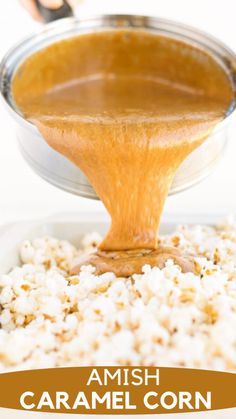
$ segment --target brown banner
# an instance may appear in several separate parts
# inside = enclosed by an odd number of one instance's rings
[[[115,367],[80,367],[76,368],[62,368],[26,371],[10,373],[0,375],[0,407],[23,410],[43,412],[81,414],[147,414],[180,413],[222,409],[236,407],[236,374],[201,370],[195,370],[182,368],[130,367],[119,368]]]

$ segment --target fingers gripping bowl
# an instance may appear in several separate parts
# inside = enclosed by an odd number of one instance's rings
[[[85,33],[90,33],[95,31],[118,28],[131,28],[154,32],[189,42],[204,49],[218,60],[231,80],[235,89],[235,73],[236,59],[234,54],[223,45],[207,35],[188,27],[161,19],[139,16],[115,16],[102,16],[79,20],[71,18],[49,25],[41,32],[28,38],[11,50],[3,60],[0,69],[0,90],[6,106],[16,122],[17,136],[22,154],[33,169],[41,176],[54,185],[73,193],[91,198],[97,198],[96,194],[86,178],[81,171],[64,157],[47,145],[37,128],[25,119],[17,108],[12,98],[11,86],[13,77],[18,67],[27,57],[46,46],[59,40],[68,38]],[[224,119],[205,142],[187,158],[178,170],[171,188],[170,193],[174,193],[191,186],[205,177],[212,169],[222,155],[228,136],[228,128],[235,110],[235,104],[233,101],[226,114]]]

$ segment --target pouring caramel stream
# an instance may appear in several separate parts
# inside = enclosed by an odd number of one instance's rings
[[[90,263],[96,267],[97,273],[113,271],[118,275],[127,276],[141,271],[143,264],[163,266],[167,258],[173,258],[185,271],[192,270],[192,265],[188,258],[182,255],[175,249],[163,249],[158,247],[158,228],[163,207],[175,173],[185,158],[206,139],[218,122],[222,120],[233,96],[231,84],[225,71],[214,58],[204,51],[187,43],[149,32],[129,30],[110,30],[83,35],[55,43],[29,57],[16,72],[13,82],[13,96],[17,105],[28,119],[36,125],[49,145],[66,157],[81,169],[87,177],[111,216],[111,227],[98,252],[79,262],[75,272],[84,264]]]

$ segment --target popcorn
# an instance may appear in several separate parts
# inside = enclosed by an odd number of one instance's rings
[[[88,234],[82,239],[82,243],[81,243],[84,248],[91,249],[91,250],[95,248],[96,249],[99,244],[102,240],[102,238],[97,232],[93,232],[89,234]]]
[[[168,260],[164,268],[144,266],[141,274],[137,274],[130,278],[118,278],[111,272],[96,277],[94,268],[90,266],[83,267],[79,275],[70,276],[69,272],[75,258],[85,251],[94,250],[102,238],[95,232],[84,237],[79,250],[67,241],[48,237],[38,238],[22,243],[19,252],[21,264],[0,278],[0,371],[84,365],[141,365],[180,366],[224,370],[236,370],[236,221],[231,218],[215,227],[199,226],[180,226],[172,235],[160,237],[163,246],[174,246],[183,251],[191,252],[194,256],[196,273],[182,273],[180,269],[172,260]]]
[[[21,296],[16,299],[15,300],[13,304],[13,309],[15,313],[22,315],[29,315],[34,313],[35,307],[35,302],[33,298],[31,297]]]
[[[0,304],[4,306],[4,305],[8,304],[13,300],[14,294],[12,288],[9,286],[4,286],[6,287],[2,288],[0,295]]]
[[[0,316],[0,322],[2,326],[2,327],[7,326],[7,324],[11,322],[11,313],[9,309],[6,309],[2,310],[2,312]]]

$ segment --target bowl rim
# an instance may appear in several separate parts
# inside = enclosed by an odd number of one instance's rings
[[[231,75],[230,79],[234,95],[236,99],[236,53],[223,42],[212,35],[202,30],[190,25],[169,19],[146,15],[126,14],[98,14],[80,17],[82,18],[74,17],[64,18],[48,24],[25,37],[13,45],[3,57],[0,63],[0,98],[14,118],[22,125],[35,132],[37,129],[32,123],[25,118],[14,103],[13,99],[10,99],[11,83],[14,73],[20,64],[31,55],[24,54],[20,61],[17,56],[21,50],[33,41],[35,45],[41,41],[49,40],[49,42],[42,44],[40,48],[32,50],[32,54],[44,47],[63,38],[63,34],[70,33],[74,27],[75,30],[74,37],[85,29],[84,33],[88,33],[96,29],[104,30],[107,28],[112,30],[119,29],[137,29],[153,31],[164,31],[165,35],[173,35],[187,39],[197,46],[207,48],[210,53],[218,60],[227,73]],[[212,134],[221,130],[229,123],[236,113],[236,100],[234,100],[230,105],[224,118],[214,129]],[[9,63],[14,62],[13,69],[9,70]]]

